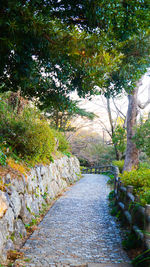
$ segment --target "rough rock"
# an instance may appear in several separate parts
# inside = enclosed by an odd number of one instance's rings
[[[24,196],[21,196],[21,205],[20,216],[24,224],[27,224],[32,220],[33,216],[29,211],[27,208],[25,201]]]
[[[0,217],[1,219],[6,212],[8,208],[8,205],[6,197],[4,192],[0,191]]]
[[[15,189],[15,187],[13,187],[13,191],[10,198],[10,203],[12,204],[10,204],[14,212],[15,218],[17,218],[20,213],[21,207],[21,202],[20,197],[18,193]]]
[[[24,225],[21,219],[17,219],[19,220],[15,221],[14,228],[14,234],[15,238],[14,240],[14,244],[18,245],[22,243],[22,240],[20,240],[26,236],[26,230]]]
[[[69,185],[69,181],[77,181],[80,173],[80,168],[78,160],[74,157],[69,157],[65,156],[60,159],[56,160],[48,166],[41,165],[31,169],[30,173],[26,177],[24,176],[17,178],[12,178],[9,173],[4,177],[2,177],[3,182],[8,185],[6,187],[6,192],[0,191],[0,262],[6,260],[8,250],[12,249],[21,244],[22,239],[26,234],[25,224],[29,224],[35,217],[43,207],[52,200],[55,196],[61,192],[63,188]]]

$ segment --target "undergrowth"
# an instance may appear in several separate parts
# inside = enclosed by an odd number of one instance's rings
[[[53,155],[58,151],[68,156],[71,156],[69,149],[69,145],[64,135],[56,130],[50,128],[49,124],[45,118],[40,112],[37,108],[26,105],[21,112],[17,113],[16,109],[15,109],[8,103],[7,99],[1,99],[0,104],[0,122],[1,120],[0,129],[0,165],[5,167],[7,165],[25,175],[26,171],[26,166],[31,167],[39,163],[48,164],[53,161]]]
[[[145,248],[143,248],[141,240],[140,240],[134,232],[127,228],[127,227],[121,212],[116,204],[115,198],[114,195],[114,191],[115,190],[111,191],[108,197],[109,201],[110,213],[113,217],[114,215],[118,221],[119,219],[119,221],[123,235],[122,246],[127,252],[128,256],[132,259],[131,262],[133,266],[138,267],[149,267],[150,265],[150,250],[145,250]]]
[[[137,195],[139,198],[140,204],[144,206],[146,204],[150,204],[150,169],[142,168],[142,167],[136,170],[133,169],[132,171],[128,172],[125,171],[124,173],[120,175],[121,179],[125,186],[129,185],[133,186],[134,190],[133,191],[134,195]]]

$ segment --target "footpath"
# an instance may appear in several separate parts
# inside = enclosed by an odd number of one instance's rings
[[[63,196],[58,199],[39,225],[37,229],[29,238],[21,250],[24,254],[25,261],[18,259],[14,266],[37,267],[44,267],[55,266],[57,267],[66,266],[110,267],[125,267],[130,266],[130,261],[126,253],[122,248],[121,241],[121,233],[115,218],[110,215],[107,198],[111,188],[107,184],[107,176],[95,174],[85,174],[83,179],[82,179],[69,189]]]

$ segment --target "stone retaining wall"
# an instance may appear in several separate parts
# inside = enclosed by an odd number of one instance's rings
[[[7,251],[14,249],[22,244],[22,240],[26,235],[26,229],[25,225],[31,222],[40,211],[43,207],[45,205],[51,202],[52,199],[56,196],[66,187],[71,183],[77,181],[80,176],[80,169],[79,162],[76,157],[69,157],[65,156],[60,159],[56,160],[48,166],[36,166],[35,168],[31,169],[30,173],[27,177],[17,178],[12,178],[10,174],[7,174],[6,177],[2,177],[3,181],[5,185],[5,192],[0,190],[0,262],[5,261],[7,257]]]

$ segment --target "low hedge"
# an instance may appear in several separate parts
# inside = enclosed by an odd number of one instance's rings
[[[150,204],[150,169],[142,168],[137,169],[139,170],[133,170],[129,172],[126,172],[126,171],[122,174],[120,175],[121,179],[121,181],[126,185],[124,186],[131,185],[134,187],[134,191],[133,193],[138,196],[142,205],[149,204]]]
[[[111,161],[113,162],[111,163],[119,168],[119,172],[122,173],[124,165],[124,160],[114,160],[116,161]]]

